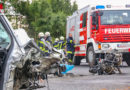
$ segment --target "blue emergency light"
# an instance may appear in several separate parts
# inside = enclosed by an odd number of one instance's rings
[[[105,9],[105,6],[103,5],[98,5],[97,4],[96,9]]]

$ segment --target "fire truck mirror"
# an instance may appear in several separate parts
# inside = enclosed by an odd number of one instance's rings
[[[101,11],[99,11],[98,16],[102,16],[103,14],[103,12]]]
[[[96,25],[96,16],[92,16],[92,25]]]
[[[92,25],[96,25],[96,18],[97,14],[98,13],[94,12],[92,14]]]
[[[96,25],[96,29],[97,31],[99,26],[97,25]]]
[[[98,19],[99,13],[95,12],[93,12],[92,15],[92,25],[96,25],[92,27],[92,30],[96,30],[94,29],[98,30],[99,25],[98,24]],[[100,15],[102,14],[101,12]],[[95,28],[95,26],[96,26],[96,27]]]
[[[92,26],[92,30],[95,30],[97,28],[93,27]]]

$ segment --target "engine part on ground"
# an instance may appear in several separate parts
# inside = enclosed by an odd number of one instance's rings
[[[94,73],[98,73],[99,75],[106,74],[113,74],[117,71],[121,74],[122,73],[120,69],[120,66],[122,62],[123,57],[122,59],[122,53],[119,53],[119,52],[115,50],[113,53],[107,53],[105,54],[105,58],[103,59],[100,57],[95,61],[97,61],[97,65],[93,66],[95,67],[90,68],[89,72]],[[98,55],[100,56],[102,55]]]

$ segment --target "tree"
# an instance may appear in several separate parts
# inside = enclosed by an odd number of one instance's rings
[[[72,8],[72,12],[75,12],[78,8],[78,4],[77,6],[76,1],[74,1],[73,4]]]
[[[32,3],[29,2],[29,0],[25,1],[27,2],[20,0],[9,0],[9,1],[15,9],[16,12],[22,14],[24,16],[26,16],[26,22],[27,22],[29,26],[28,31],[29,35],[35,38],[36,38],[38,33],[40,32],[44,32],[48,31],[51,32],[52,37],[58,37],[62,35],[65,36],[66,24],[66,19],[68,15],[70,15],[78,8],[76,3],[75,1],[73,5],[71,5],[70,0],[32,0]]]

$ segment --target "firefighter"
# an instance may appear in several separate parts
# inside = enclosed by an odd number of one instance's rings
[[[44,52],[45,52],[45,45],[43,41],[41,40],[44,39],[44,33],[42,32],[41,31],[38,35],[38,45],[40,49]]]
[[[74,47],[75,43],[74,45],[74,41],[71,33],[69,33],[69,38],[68,36],[66,45],[67,51],[67,56],[69,60],[69,63],[72,64],[72,60],[74,55],[74,49],[75,51]]]
[[[60,39],[56,38],[54,43],[53,46],[54,47],[57,49],[59,48],[59,40]]]
[[[52,46],[52,39],[50,35],[50,32],[46,32],[45,35],[46,40],[45,38],[46,42],[50,43]]]
[[[52,47],[52,39],[50,35],[50,32],[46,32],[45,35],[45,40],[49,47]],[[47,46],[45,49],[45,51],[47,56],[49,56],[51,51]]]
[[[59,44],[59,48],[57,49],[64,49],[65,48],[65,44],[64,37],[62,35],[60,38]]]

